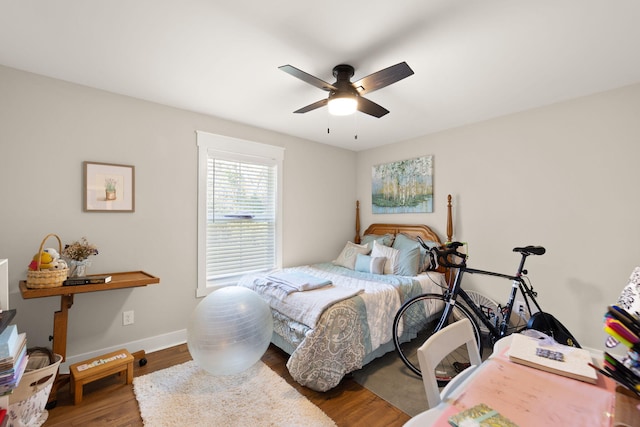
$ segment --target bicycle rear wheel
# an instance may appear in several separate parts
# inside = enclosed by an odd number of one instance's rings
[[[416,351],[433,333],[447,325],[465,317],[469,319],[474,329],[474,333],[479,350],[482,354],[482,343],[480,329],[475,318],[467,308],[460,304],[452,305],[447,321],[441,322],[445,305],[445,298],[439,294],[424,294],[413,298],[404,303],[394,318],[393,329],[393,336],[395,348],[401,359],[408,368],[418,376],[422,376]],[[447,356],[436,368],[435,373],[439,386],[444,386],[456,375],[469,365],[468,353],[463,345]]]

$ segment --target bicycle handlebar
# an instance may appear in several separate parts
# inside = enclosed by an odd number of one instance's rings
[[[430,247],[417,235],[417,239],[421,246],[427,250],[427,252],[436,257],[438,264],[450,268],[457,268],[466,267],[466,261],[467,255],[456,250],[456,249],[464,244],[460,242],[449,242],[439,247]],[[458,262],[453,261],[450,257],[457,257],[462,261]]]
[[[466,262],[467,254],[460,252],[456,249],[464,244],[460,242],[449,242],[443,245],[444,250],[439,248],[433,248],[437,255],[439,263],[444,266],[450,268],[461,268],[466,267]],[[451,259],[455,257],[461,261],[457,262]]]

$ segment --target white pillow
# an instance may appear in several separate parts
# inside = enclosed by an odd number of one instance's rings
[[[384,269],[384,274],[394,274],[397,267],[397,262],[399,254],[398,250],[391,247],[385,246],[381,244],[374,240],[373,246],[373,250],[371,252],[371,257],[382,257],[386,258]]]
[[[349,241],[348,241],[340,254],[337,259],[333,261],[333,264],[342,266],[353,270],[355,266],[356,260],[358,254],[366,254],[370,251],[367,245],[358,245]]]

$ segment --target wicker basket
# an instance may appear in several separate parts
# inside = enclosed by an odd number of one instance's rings
[[[60,238],[55,234],[48,234],[42,241],[38,251],[37,270],[28,270],[26,284],[27,288],[53,288],[62,286],[67,277],[69,269],[65,268],[53,270],[40,270],[41,261],[43,248],[46,241],[49,237],[55,237],[58,241],[60,254],[62,251],[62,244]]]

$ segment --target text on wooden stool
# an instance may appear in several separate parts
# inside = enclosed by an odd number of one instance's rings
[[[88,369],[108,363],[118,359],[123,359],[127,357],[128,355],[124,353],[121,353],[105,359],[98,359],[91,362],[91,363],[79,365],[76,369],[80,372],[80,371],[84,371]]]

